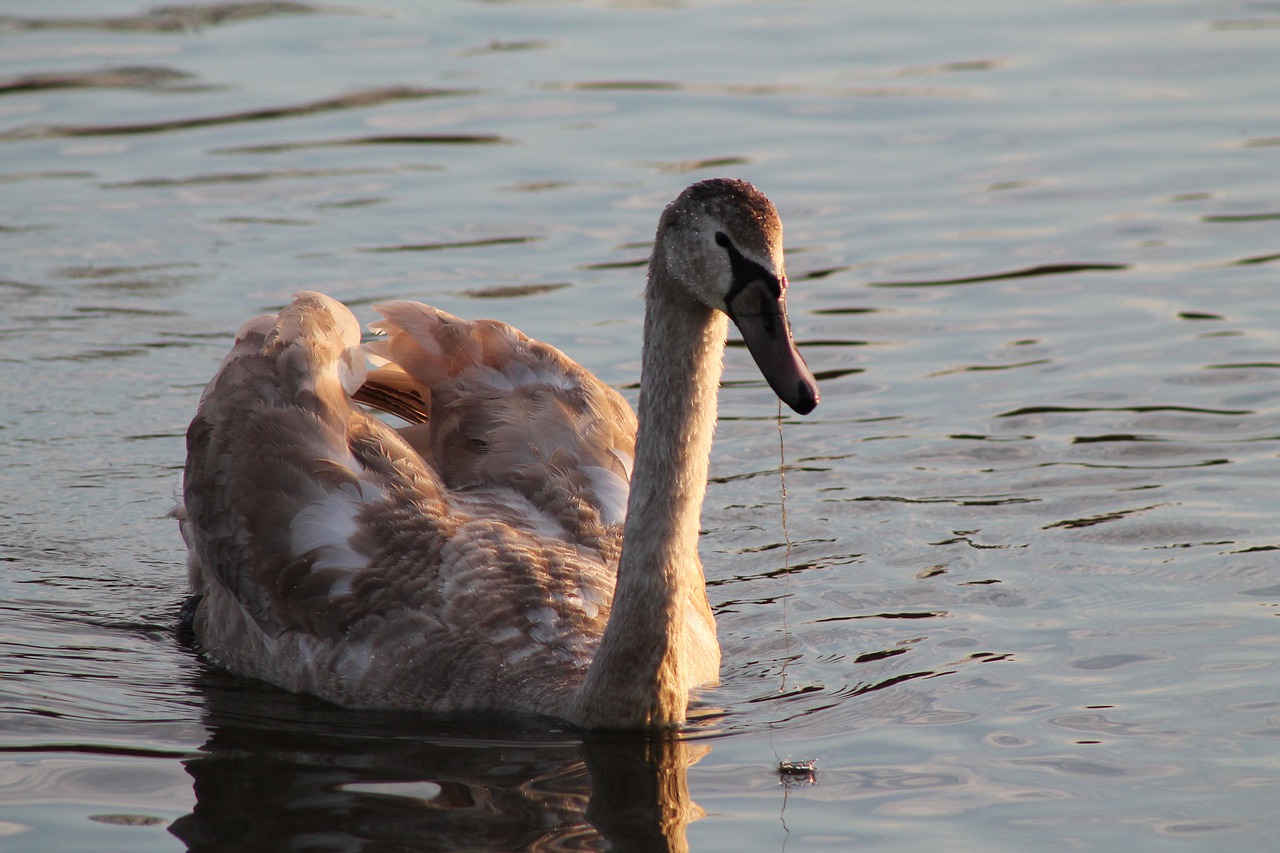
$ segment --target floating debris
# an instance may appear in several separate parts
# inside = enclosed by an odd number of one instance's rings
[[[803,785],[817,785],[816,770],[817,760],[792,761],[779,760],[776,771],[783,786],[788,788]]]

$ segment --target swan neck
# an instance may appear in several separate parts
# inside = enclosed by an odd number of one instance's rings
[[[695,555],[716,413],[727,321],[724,316],[690,300],[665,303],[660,295],[650,297],[646,318],[645,338],[638,416],[636,453],[624,539],[623,567],[642,566],[655,572],[665,556]]]
[[[685,649],[691,625],[699,619],[715,637],[697,550],[728,318],[692,299],[666,272],[655,251],[647,289],[637,439],[619,574],[610,620],[580,693],[583,723],[599,727],[674,725],[684,721],[690,682],[706,673],[691,674],[690,656],[697,650]]]

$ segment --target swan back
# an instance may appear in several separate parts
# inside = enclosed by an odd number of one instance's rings
[[[371,328],[387,337],[366,347],[372,358],[390,361],[411,378],[427,400],[432,414],[422,450],[433,458],[436,471],[451,490],[484,485],[509,487],[559,517],[572,536],[579,535],[577,517],[585,504],[596,512],[602,525],[621,524],[625,515],[636,428],[636,417],[623,397],[551,345],[533,340],[507,324],[492,320],[467,321],[421,303],[397,302],[374,306],[384,317]]]

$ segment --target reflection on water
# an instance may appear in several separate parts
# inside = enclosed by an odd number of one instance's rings
[[[402,848],[426,850],[584,850],[685,851],[687,824],[702,815],[687,791],[687,767],[708,748],[691,744],[674,735],[601,734],[584,737],[509,721],[473,724],[434,722],[417,716],[343,712],[328,705],[214,673],[206,681],[204,722],[210,733],[198,756],[182,762],[194,783],[195,807],[168,828],[193,851],[252,850],[336,850]]]

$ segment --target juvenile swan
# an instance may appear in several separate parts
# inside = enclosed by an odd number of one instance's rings
[[[638,420],[620,395],[556,349],[495,320],[469,322],[422,304],[401,301],[375,307],[385,318],[371,326],[385,338],[361,348],[358,322],[345,306],[321,294],[301,293],[280,313],[247,321],[201,400],[188,432],[182,522],[196,607],[190,622],[209,657],[239,673],[355,707],[542,714],[590,728],[669,726],[684,722],[690,689],[717,680],[720,653],[696,547],[729,315],[775,394],[802,415],[818,404],[817,383],[793,343],[786,308],[781,222],[770,200],[746,182],[716,178],[690,186],[662,212],[649,265]],[[354,402],[365,402],[414,422],[398,432]]]

